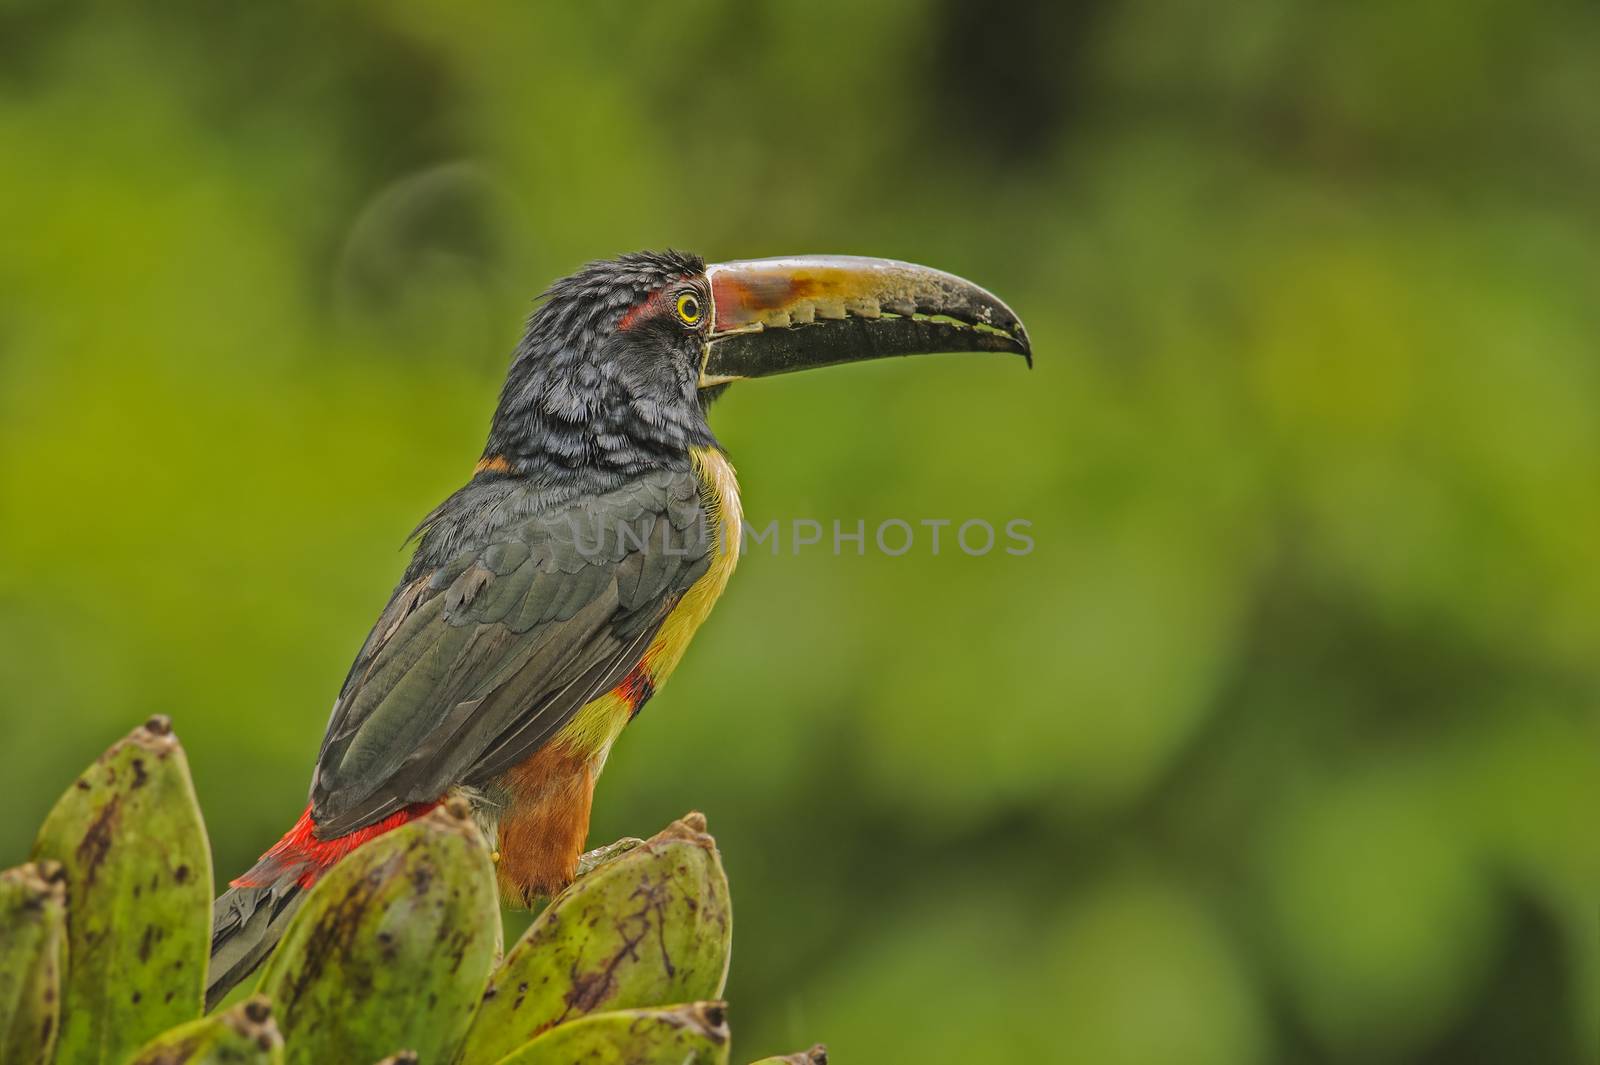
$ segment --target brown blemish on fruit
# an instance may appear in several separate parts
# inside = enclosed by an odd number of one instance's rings
[[[78,845],[75,852],[83,871],[85,886],[92,886],[95,882],[99,868],[107,858],[113,843],[120,810],[121,795],[113,795],[93,820]]]

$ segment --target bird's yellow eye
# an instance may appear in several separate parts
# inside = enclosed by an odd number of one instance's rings
[[[676,302],[677,314],[684,323],[691,326],[697,325],[701,319],[703,313],[700,301],[694,293],[686,292],[679,295]]]

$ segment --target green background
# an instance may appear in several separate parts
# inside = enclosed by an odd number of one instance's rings
[[[738,917],[731,987],[737,1058],[829,1040],[839,1061],[1166,1063],[1593,1062],[1600,1053],[1600,358],[1600,10],[1578,3],[875,3],[91,3],[0,0],[0,829],[0,864],[21,860],[34,827],[73,773],[149,712],[171,713],[188,748],[222,875],[238,872],[295,819],[332,695],[402,566],[405,532],[470,473],[520,321],[545,283],[591,258],[670,243],[716,258],[822,251],[890,255],[952,269],[1001,293],[1030,325],[1038,366],[983,355],[872,364],[735,387],[713,412],[754,521],[1031,520],[1034,552],[973,557],[923,539],[904,557],[752,552],[673,682],[618,744],[599,790],[593,840],[647,833],[689,808],[704,808],[725,852]]]

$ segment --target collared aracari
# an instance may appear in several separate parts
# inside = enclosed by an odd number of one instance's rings
[[[497,853],[502,899],[520,907],[560,889],[574,877],[588,830],[593,787],[615,738],[671,673],[725,586],[739,556],[742,518],[736,477],[707,422],[707,405],[732,381],[883,356],[962,351],[1032,354],[1020,319],[996,297],[959,277],[903,262],[844,256],[811,256],[705,264],[697,256],[669,251],[596,262],[549,287],[515,352],[483,453],[470,480],[422,521],[412,560],[353,663],[334,704],[312,777],[309,804],[297,824],[215,903],[210,1001],[215,1002],[270,952],[304,890],[338,859],[367,840],[422,814],[452,794],[465,794]]]

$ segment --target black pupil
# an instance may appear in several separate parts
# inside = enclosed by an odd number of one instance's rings
[[[681,304],[682,312],[686,318],[694,318],[698,316],[699,311],[698,302],[692,297],[685,297]]]

